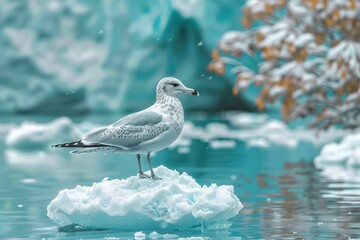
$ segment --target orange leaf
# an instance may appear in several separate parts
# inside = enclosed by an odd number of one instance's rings
[[[285,121],[287,121],[290,113],[293,109],[295,106],[295,102],[293,98],[292,99],[291,95],[287,95],[287,96],[284,101],[282,105],[281,111],[282,113],[282,115]]]
[[[328,7],[328,0],[323,0],[324,8],[327,9]]]
[[[258,108],[259,111],[261,111],[265,109],[265,102],[263,98],[259,96],[256,100],[256,104]]]
[[[341,73],[341,77],[344,78],[346,78],[348,75],[347,71],[344,69],[343,69]]]
[[[245,28],[249,28],[252,22],[251,17],[249,16],[244,15],[242,19],[242,24]]]
[[[259,44],[264,38],[264,35],[260,32],[259,31],[256,35],[256,40]]]
[[[286,3],[286,0],[280,0],[278,3],[278,8],[280,9],[284,7]]]
[[[211,56],[213,60],[219,60],[220,59],[220,55],[218,50],[216,47],[212,52]]]
[[[273,8],[271,4],[268,2],[266,2],[265,5],[265,12],[269,15],[273,12]]]
[[[355,0],[350,0],[350,8],[352,9],[356,9],[357,5],[356,7],[357,4]]]
[[[342,58],[339,57],[337,60],[337,66],[339,70],[343,65],[344,62]]]
[[[311,8],[315,10],[318,2],[318,0],[310,0],[311,4]]]
[[[340,96],[343,94],[343,88],[339,88],[340,89],[337,89],[336,93],[339,97]]]
[[[325,21],[325,24],[328,26],[334,26],[335,24],[335,23],[331,16],[328,16]]]
[[[232,90],[232,94],[235,96],[239,94],[239,88],[236,86],[234,86]]]

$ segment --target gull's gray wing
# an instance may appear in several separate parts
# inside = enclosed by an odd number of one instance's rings
[[[128,115],[122,118],[113,124],[112,125],[113,127],[117,127],[123,125],[142,126],[152,126],[161,122],[163,116],[159,114],[149,110],[144,110],[142,111]]]
[[[155,138],[165,131],[169,129],[168,123],[161,123],[162,117],[161,115],[151,111],[142,111],[124,117],[115,123],[107,127],[101,128],[83,137],[82,141],[85,144],[92,144],[96,143],[106,145],[118,147],[126,149],[132,148],[136,148],[140,144],[144,142]]]

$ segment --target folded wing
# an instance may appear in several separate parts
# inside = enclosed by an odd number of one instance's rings
[[[119,147],[125,149],[136,148],[142,143],[153,139],[159,136],[160,134],[169,129],[169,125],[165,122],[162,122],[162,115],[148,110],[143,111],[126,116],[121,119],[113,124],[107,127],[101,128],[87,135],[82,138],[82,142],[85,144],[101,144],[110,146]]]

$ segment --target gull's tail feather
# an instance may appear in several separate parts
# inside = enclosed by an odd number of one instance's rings
[[[76,148],[85,148],[102,147],[106,145],[101,144],[94,144],[86,145],[80,140],[78,141],[65,143],[52,145],[51,147],[61,148],[65,147]]]
[[[81,148],[74,150],[73,150],[69,152],[73,155],[77,155],[90,153],[94,152],[105,151],[106,153],[106,147],[93,147],[89,148]]]

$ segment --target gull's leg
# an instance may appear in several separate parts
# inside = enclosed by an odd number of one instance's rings
[[[154,180],[160,180],[163,178],[160,178],[155,175],[151,164],[150,153],[148,153],[147,156],[148,163],[150,168],[151,174],[151,178]]]
[[[140,178],[149,178],[151,177],[143,173],[140,160],[141,157],[140,154],[137,154],[137,158],[139,167],[139,171],[138,173]]]

